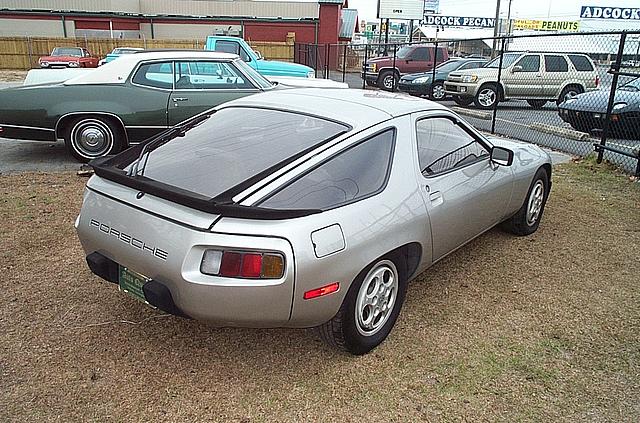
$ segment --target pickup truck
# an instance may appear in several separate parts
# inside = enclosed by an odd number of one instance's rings
[[[315,77],[315,71],[311,68],[300,64],[278,61],[264,60],[260,53],[253,50],[249,44],[241,38],[230,36],[209,36],[206,41],[205,50],[230,53],[238,55],[246,63],[264,76],[284,76],[310,78]]]
[[[402,75],[428,71],[432,69],[435,63],[436,66],[448,60],[448,52],[446,47],[438,47],[437,52],[434,47],[424,44],[413,44],[406,45],[397,50],[394,61],[393,54],[387,56],[372,58],[363,64],[362,77],[369,86],[377,86],[382,89],[390,91],[395,90]],[[434,52],[436,56],[434,62]]]

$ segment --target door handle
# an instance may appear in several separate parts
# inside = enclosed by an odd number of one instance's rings
[[[172,99],[174,100],[172,101],[177,102],[188,101],[188,98],[182,97],[177,97]]]
[[[536,77],[538,78],[542,78],[542,75],[541,74],[537,74]]]

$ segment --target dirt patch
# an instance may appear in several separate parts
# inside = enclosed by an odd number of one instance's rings
[[[71,173],[0,175],[1,208],[0,217],[1,267],[0,316],[0,421],[359,421],[363,420],[390,421],[640,421],[640,292],[637,279],[638,247],[640,243],[640,185],[589,163],[562,165],[555,170],[553,190],[540,230],[531,237],[516,238],[494,229],[430,269],[413,282],[399,320],[389,339],[371,354],[357,358],[339,354],[325,347],[310,331],[218,329],[196,322],[162,315],[118,292],[116,286],[103,282],[88,271],[72,226],[80,205],[84,180]]]
[[[0,82],[22,82],[26,76],[28,71],[24,70],[0,70]]]

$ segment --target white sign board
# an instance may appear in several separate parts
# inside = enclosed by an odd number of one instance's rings
[[[433,13],[437,14],[439,11],[439,0],[424,0],[424,13]]]
[[[424,13],[424,2],[421,0],[378,0],[378,13],[377,15],[378,19],[392,19],[415,20],[423,19]]]

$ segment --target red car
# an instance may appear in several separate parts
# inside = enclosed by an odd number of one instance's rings
[[[448,52],[446,47],[438,47],[437,52],[433,46],[422,44],[406,45],[397,50],[394,62],[393,53],[387,56],[372,58],[363,64],[362,78],[371,86],[377,86],[382,89],[391,91],[396,89],[401,76],[407,74],[429,71],[434,67],[448,60]]]
[[[39,63],[41,68],[64,67],[75,68],[79,68],[83,67],[88,68],[94,68],[98,66],[99,57],[93,57],[87,49],[79,47],[55,47],[50,56],[44,56],[39,58]]]

